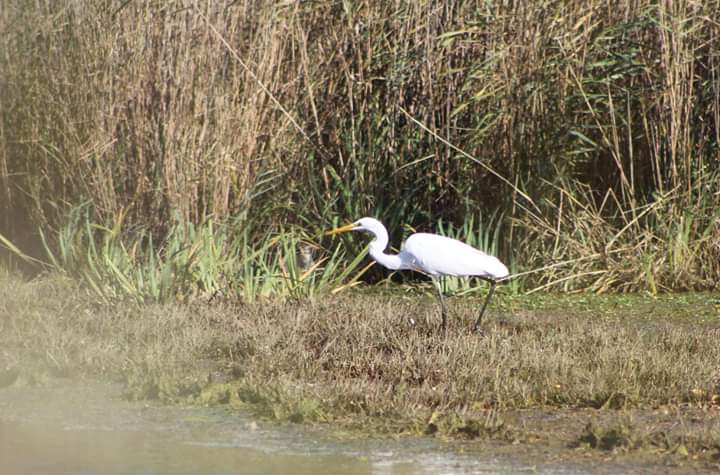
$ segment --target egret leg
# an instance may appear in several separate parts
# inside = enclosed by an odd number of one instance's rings
[[[443,331],[446,329],[447,317],[447,309],[442,291],[441,285],[437,280],[433,278],[433,282],[435,285],[440,303],[441,307],[441,315],[442,317],[441,328]]]
[[[495,289],[496,283],[494,280],[488,280],[491,284],[488,294],[479,314],[478,318],[473,328],[473,332],[477,332],[480,326],[483,315]]]

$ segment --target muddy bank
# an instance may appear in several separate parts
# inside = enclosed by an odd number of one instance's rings
[[[134,402],[120,396],[125,388],[120,384],[84,379],[48,378],[42,386],[7,387],[0,390],[0,457],[3,461],[3,473],[10,475],[32,472],[75,473],[190,473],[334,473],[370,474],[381,473],[586,473],[594,474],[625,473],[686,473],[690,469],[702,473],[713,468],[665,460],[647,454],[643,457],[588,457],[582,452],[568,452],[557,444],[505,445],[489,439],[478,441],[449,441],[430,437],[376,438],[339,436],[331,428],[272,422],[245,412],[219,407],[204,407],[146,401]],[[560,418],[538,412],[533,414],[552,426],[574,421],[579,418],[568,414]]]
[[[705,293],[651,298],[642,296],[518,298],[500,294],[480,337],[467,331],[478,308],[472,299],[449,299],[453,313],[447,333],[437,332],[438,320],[432,298],[421,293],[371,294],[360,292],[310,301],[181,305],[99,305],[69,280],[49,279],[27,283],[6,277],[0,286],[0,385],[7,388],[40,387],[59,377],[94,376],[121,382],[124,399],[248,411],[256,418],[327,429],[354,437],[430,437],[469,452],[493,449],[493,453],[530,454],[539,463],[580,461],[634,463],[710,471],[720,463],[720,367],[720,322],[716,297]]]

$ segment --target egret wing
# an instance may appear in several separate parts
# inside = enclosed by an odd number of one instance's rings
[[[493,278],[501,278],[508,275],[508,269],[496,257],[491,256],[460,241],[435,234],[419,233],[410,236],[404,244],[401,253],[401,257],[408,268],[421,271],[434,276],[440,275],[457,276],[477,276]]]

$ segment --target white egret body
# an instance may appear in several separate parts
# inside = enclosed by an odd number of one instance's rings
[[[365,217],[353,223],[329,231],[325,234],[331,235],[348,231],[367,231],[375,236],[369,247],[369,253],[374,260],[391,270],[412,270],[429,275],[436,286],[441,306],[442,320],[442,328],[446,327],[447,311],[441,289],[436,279],[446,276],[463,277],[476,276],[490,282],[491,287],[474,327],[476,331],[479,327],[483,314],[495,288],[496,281],[509,275],[507,267],[498,259],[460,241],[447,237],[434,234],[422,233],[413,234],[403,243],[399,254],[386,254],[385,250],[389,240],[387,230],[381,222],[373,218]]]

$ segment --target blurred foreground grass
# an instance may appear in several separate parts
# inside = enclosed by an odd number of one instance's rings
[[[450,298],[451,316],[447,333],[438,332],[437,307],[430,290],[395,286],[396,292],[354,291],[307,301],[199,304],[105,304],[67,278],[53,276],[28,282],[0,273],[0,386],[43,383],[47,377],[93,375],[126,381],[126,396],[135,399],[155,398],[174,403],[223,404],[232,409],[244,408],[274,420],[325,424],[363,434],[429,434],[452,438],[496,440],[508,443],[561,443],[564,448],[621,452],[651,451],[716,463],[720,455],[720,313],[717,295],[696,293],[659,296],[536,295],[521,297],[500,293],[485,324],[483,337],[467,331],[483,296]]]

